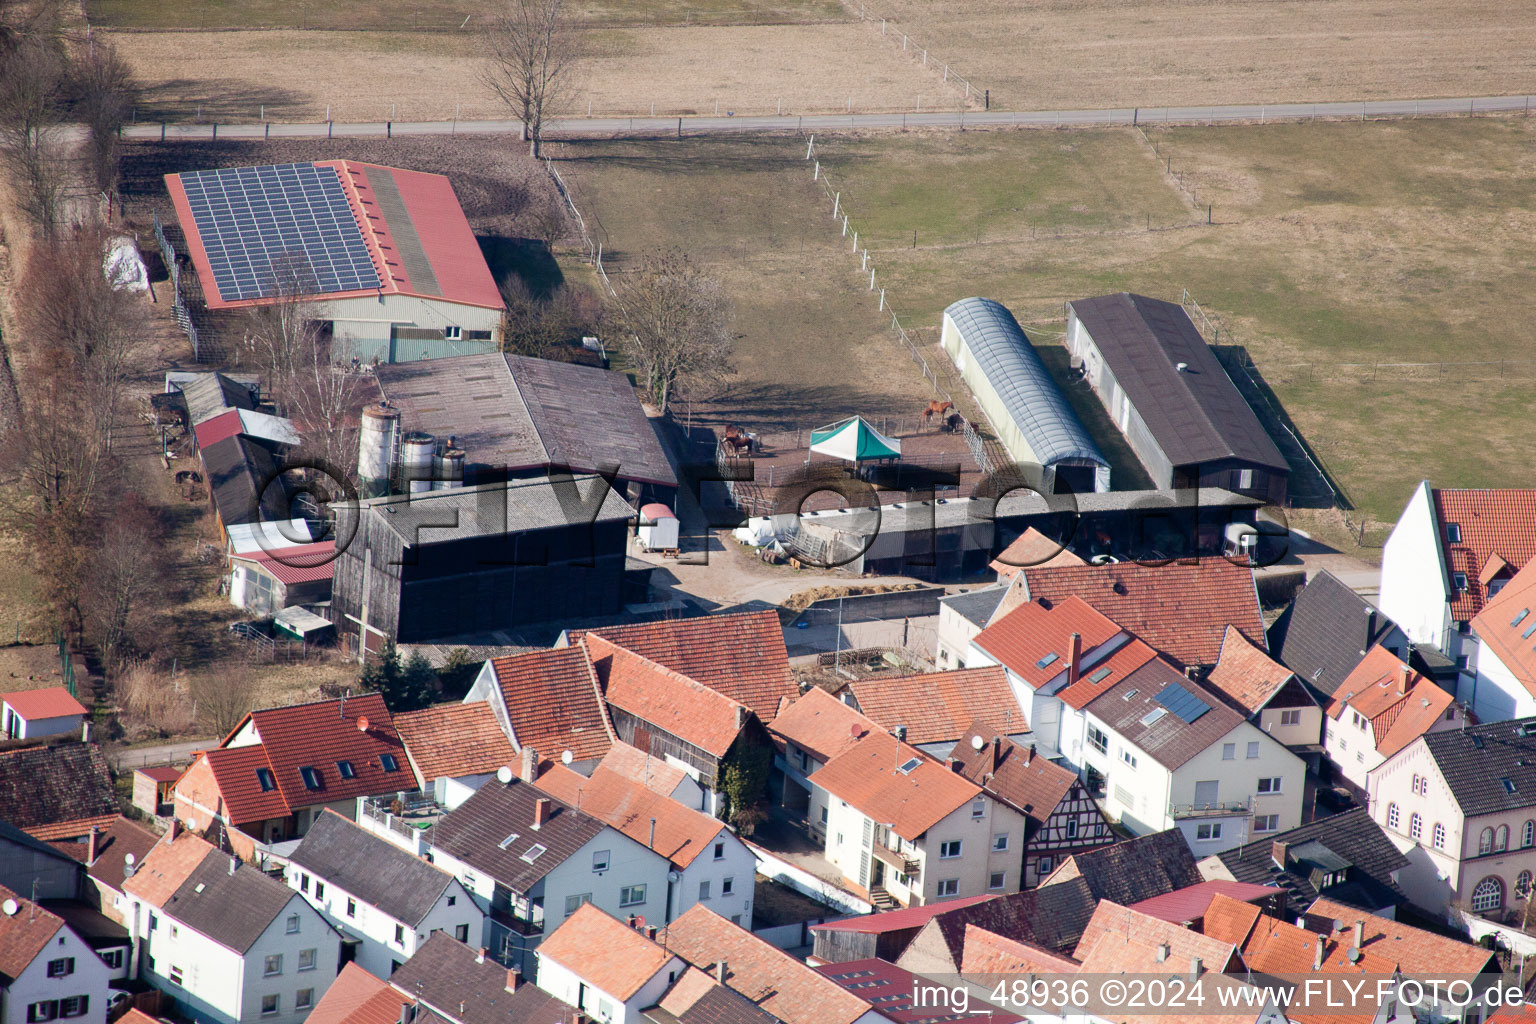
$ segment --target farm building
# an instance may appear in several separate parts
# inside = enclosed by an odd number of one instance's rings
[[[166,176],[166,184],[209,309],[236,309],[298,299],[315,304],[322,319],[330,322],[339,355],[369,362],[392,362],[496,351],[500,346],[502,298],[449,181],[445,176],[344,160],[183,172]]]
[[[7,739],[30,739],[63,734],[78,734],[87,711],[66,687],[58,686],[38,689],[18,691],[7,694],[0,703],[3,714],[3,736]]]
[[[614,488],[631,501],[646,499],[671,502],[678,481],[632,385],[623,374],[578,364],[495,353],[379,367],[376,377],[381,399],[399,413],[399,429],[444,441],[463,452],[463,476],[466,482],[545,475],[552,467],[578,473],[615,473]]]
[[[1066,344],[1073,358],[1159,489],[1194,487],[1218,488],[1254,496],[1276,505],[1284,504],[1289,468],[1283,456],[1181,306],[1128,292],[1069,302]]]
[[[334,565],[332,619],[340,632],[364,634],[368,650],[378,650],[387,635],[402,643],[417,643],[462,634],[509,629],[557,618],[580,618],[617,613],[621,606],[628,524],[635,511],[599,477],[579,474],[568,483],[541,478],[376,498],[338,509],[337,535],[341,552]]]
[[[1011,312],[997,301],[973,296],[951,304],[943,313],[941,342],[1016,464],[1025,469],[1028,482],[1047,493],[1103,492],[1110,489],[1110,465],[1072,409]]]

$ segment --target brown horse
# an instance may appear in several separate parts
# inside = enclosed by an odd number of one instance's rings
[[[721,440],[721,445],[727,449],[727,454],[737,458],[743,454],[751,456],[753,443],[750,437],[743,434],[732,435],[728,432]]]
[[[944,416],[953,408],[953,403],[949,401],[942,401],[934,400],[929,402],[923,413],[923,420],[925,429],[936,416],[941,424],[944,420]]]

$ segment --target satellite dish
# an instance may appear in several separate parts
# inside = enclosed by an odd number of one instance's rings
[[[370,724],[368,717],[365,715],[358,717],[356,721],[356,727],[358,731],[366,733],[368,731]]]
[[[574,759],[572,750],[567,749],[562,752],[561,757],[561,763],[567,766],[571,765]]]
[[[1355,963],[1359,961],[1362,955],[1361,950],[1357,947],[1350,947],[1348,950],[1346,955],[1351,963]]]
[[[19,903],[14,899],[7,898],[0,906],[0,910],[1,908],[7,916],[15,916],[19,911]]]
[[[646,924],[644,916],[637,915],[635,918],[635,929],[643,929]]]
[[[672,870],[668,872],[667,878],[669,882],[676,883],[681,879],[681,875],[677,870]]]
[[[496,770],[496,777],[499,782],[505,785],[511,783],[513,776],[513,772],[509,766],[502,766]]]
[[[985,747],[985,740],[979,735],[973,735],[970,740],[970,744],[973,750],[980,751]]]
[[[124,860],[125,865],[130,866],[136,863],[136,857],[131,851],[125,855]]]

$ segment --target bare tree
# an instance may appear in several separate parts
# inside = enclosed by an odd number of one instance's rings
[[[152,509],[137,495],[131,493],[118,500],[99,528],[85,570],[81,599],[84,626],[106,665],[115,669],[142,644],[149,627],[148,598],[155,592],[162,569],[160,548],[161,528]]]
[[[598,297],[586,289],[560,284],[549,295],[538,295],[519,277],[512,275],[504,282],[501,289],[505,305],[503,337],[505,350],[518,354],[559,359],[554,352],[579,337],[597,332],[603,319],[602,303]]]
[[[75,110],[89,131],[88,149],[93,182],[97,190],[110,199],[115,195],[119,179],[121,158],[119,133],[128,115],[136,90],[129,67],[109,40],[92,37],[74,69]]]
[[[562,91],[568,71],[580,55],[580,45],[565,13],[563,0],[504,0],[505,6],[494,18],[487,34],[488,60],[484,72],[485,82],[522,121],[524,140],[529,142],[531,155],[538,157],[546,115]]]
[[[18,202],[46,239],[57,230],[67,180],[62,138],[64,91],[67,67],[61,39],[40,30],[18,35],[7,35],[5,48],[0,49],[0,159],[9,178],[16,184]]]
[[[283,397],[285,411],[296,421],[303,440],[300,453],[348,477],[354,476],[359,431],[358,411],[364,403],[363,378],[333,360],[330,334],[316,330],[309,338],[287,381]]]
[[[691,387],[718,378],[728,370],[731,345],[729,302],[719,281],[703,273],[682,254],[668,252],[645,258],[636,269],[617,276],[618,317],[624,328],[630,357],[645,376],[645,389],[652,403],[664,412],[678,387]]]
[[[233,730],[254,706],[261,693],[260,676],[255,665],[245,659],[221,664],[217,671],[205,671],[190,677],[188,686],[200,723],[211,733],[222,736]]]
[[[313,303],[306,298],[319,291],[313,272],[303,254],[275,259],[262,292],[270,301],[251,307],[248,312],[245,342],[262,376],[263,389],[281,404],[293,379],[307,362],[309,353],[319,342],[319,315]]]

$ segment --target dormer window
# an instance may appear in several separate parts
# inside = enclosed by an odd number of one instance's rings
[[[1458,544],[1462,542],[1462,532],[1458,523],[1446,523],[1445,529],[1447,542],[1451,544]]]

